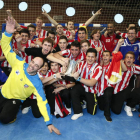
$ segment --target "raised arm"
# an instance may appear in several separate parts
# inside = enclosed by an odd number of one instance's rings
[[[43,9],[43,13],[42,14],[47,17],[50,22],[55,26],[59,25],[58,24],[53,18],[48,15],[50,14],[46,14],[48,13]]]
[[[98,10],[90,19],[89,19],[85,22],[85,26],[88,26],[95,18],[101,14],[101,10],[103,9]]]
[[[15,30],[15,20],[12,18],[8,17],[8,20],[6,20],[6,31],[3,35],[1,41],[1,47],[4,54],[4,55],[11,66],[12,68],[16,63],[17,65],[17,61],[23,61],[22,58],[21,58],[18,56],[16,54],[13,50],[12,47],[11,38],[12,40],[12,34]]]
[[[17,34],[15,37],[17,44],[18,50],[24,52],[25,52],[25,48],[21,45],[21,42],[22,38],[20,34]]]
[[[124,39],[119,39],[119,40],[116,47],[114,51],[117,52],[118,52],[121,46],[124,42]]]
[[[18,27],[20,27],[20,23],[19,25],[12,15],[12,11],[10,10],[6,10],[7,13],[9,17],[14,19],[15,21],[15,25],[16,29]]]

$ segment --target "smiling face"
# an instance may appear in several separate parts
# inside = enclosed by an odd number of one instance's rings
[[[43,22],[42,20],[37,18],[36,21],[36,26],[37,30],[40,30],[42,26]]]
[[[39,69],[40,69],[43,64],[43,59],[39,57],[36,57],[33,59],[32,60],[29,64],[28,68],[27,69],[28,74],[31,75],[35,75]]]
[[[58,44],[60,48],[61,51],[65,50],[67,48],[68,44],[66,40],[64,39],[60,39]]]
[[[58,73],[59,71],[60,65],[57,63],[51,63],[51,67],[50,65],[52,71],[55,73]]]
[[[44,43],[42,45],[42,52],[45,56],[46,55],[50,52],[52,48],[52,44],[46,41],[44,41]]]
[[[84,30],[81,31],[80,29],[78,32],[78,36],[80,40],[81,42],[81,40],[85,40],[86,38],[86,34]]]
[[[28,29],[30,33],[30,39],[31,39],[36,35],[36,31],[35,28],[29,27]]]
[[[71,46],[71,53],[73,57],[74,58],[75,58],[79,55],[80,51],[79,47]]]
[[[91,52],[88,52],[86,56],[86,62],[90,65],[94,64],[96,60],[96,56],[95,53]]]
[[[46,63],[45,61],[44,65],[40,70],[40,72],[44,75],[46,75],[49,68],[48,65],[47,61]]]
[[[21,33],[22,40],[21,41],[22,44],[26,44],[29,38],[29,35],[26,33]]]
[[[98,30],[97,33],[96,33],[92,35],[93,39],[93,40],[98,41],[100,38],[100,30]]]
[[[85,42],[81,44],[81,48],[82,52],[86,53],[87,51],[90,47],[87,42]]]
[[[127,67],[131,67],[133,64],[135,60],[134,55],[130,54],[126,54],[124,61]]]
[[[132,41],[132,43],[136,41],[136,32],[133,28],[132,30],[128,30],[128,34],[127,32],[128,36],[128,38],[131,43]]]
[[[109,35],[113,34],[115,32],[115,28],[113,24],[108,24],[107,29]]]

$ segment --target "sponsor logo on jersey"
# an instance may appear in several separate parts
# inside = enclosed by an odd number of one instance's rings
[[[110,42],[110,39],[106,39],[106,42]]]
[[[26,83],[24,86],[24,88],[28,88],[29,87]]]

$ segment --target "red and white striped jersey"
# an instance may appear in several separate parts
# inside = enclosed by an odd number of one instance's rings
[[[59,40],[60,36],[56,35],[55,37],[55,41],[56,47],[59,42]]]
[[[73,60],[74,59],[75,61],[79,59],[80,61],[81,59],[81,61],[86,59],[86,54],[84,52],[80,52],[78,56],[75,58],[73,58],[72,53],[71,55],[71,50],[70,49],[66,49],[66,50],[61,51],[63,56],[65,56],[69,58],[71,60]]]
[[[98,42],[94,41],[91,39],[89,41],[91,46],[89,47],[94,48],[101,47],[102,48],[97,54],[97,63],[101,63],[100,62],[102,59],[102,55],[103,51],[107,50],[106,49],[104,43],[99,40]]]
[[[111,61],[109,64],[105,66],[103,64],[102,69],[102,74],[101,78],[98,82],[98,96],[100,96],[104,94],[104,90],[108,87],[112,87],[110,86],[114,87],[114,85],[109,84],[106,79],[105,76],[106,75],[111,64]]]
[[[78,66],[78,72],[81,77],[85,79],[89,79],[93,78],[97,80],[98,81],[100,80],[102,73],[102,67],[97,64],[99,63],[95,63],[92,65],[88,65],[86,61],[83,61],[79,63]],[[82,84],[83,88],[84,87],[86,92],[90,92],[96,94],[97,92],[97,90],[98,82],[93,86],[89,86]]]
[[[63,33],[67,35],[66,36],[68,39],[71,35],[71,32],[65,29],[63,29]],[[68,40],[69,45],[70,44],[74,41],[76,40],[74,39],[70,40]],[[76,35],[77,30],[76,28],[75,33]]]
[[[129,36],[128,35],[127,33],[119,33],[119,35],[125,39]],[[139,38],[140,38],[140,31],[138,31],[136,37]]]
[[[26,53],[22,52],[20,52],[21,57],[27,62],[25,63],[30,63],[33,58],[34,57],[30,55],[29,57]],[[22,47],[26,48],[30,48],[30,44],[34,42],[31,40],[27,40],[29,41],[25,44],[21,44],[22,46]],[[17,43],[16,41],[13,45],[14,48],[17,48]]]
[[[122,80],[118,83],[116,84],[114,90],[114,94],[116,94],[120,91],[124,90],[128,85],[131,77],[132,77],[133,74],[140,74],[140,66],[136,65],[134,66],[130,66],[132,67],[128,68],[128,70],[124,72],[122,72]]]
[[[48,73],[45,75],[41,74],[43,73],[38,72],[37,73],[40,79],[41,77],[45,78],[48,77]],[[31,94],[30,99],[36,99],[36,94],[35,96],[32,92],[32,96]]]
[[[42,29],[40,30],[36,30],[36,36],[39,38],[45,37],[46,39],[47,35],[47,31]]]

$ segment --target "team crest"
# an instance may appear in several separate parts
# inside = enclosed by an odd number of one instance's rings
[[[115,45],[117,42],[117,40],[114,40]]]
[[[26,83],[24,86],[24,88],[28,88],[29,87]]]
[[[135,52],[137,50],[137,46],[135,46],[134,49]]]
[[[19,70],[16,70],[16,72],[15,72],[18,76],[20,74]]]

